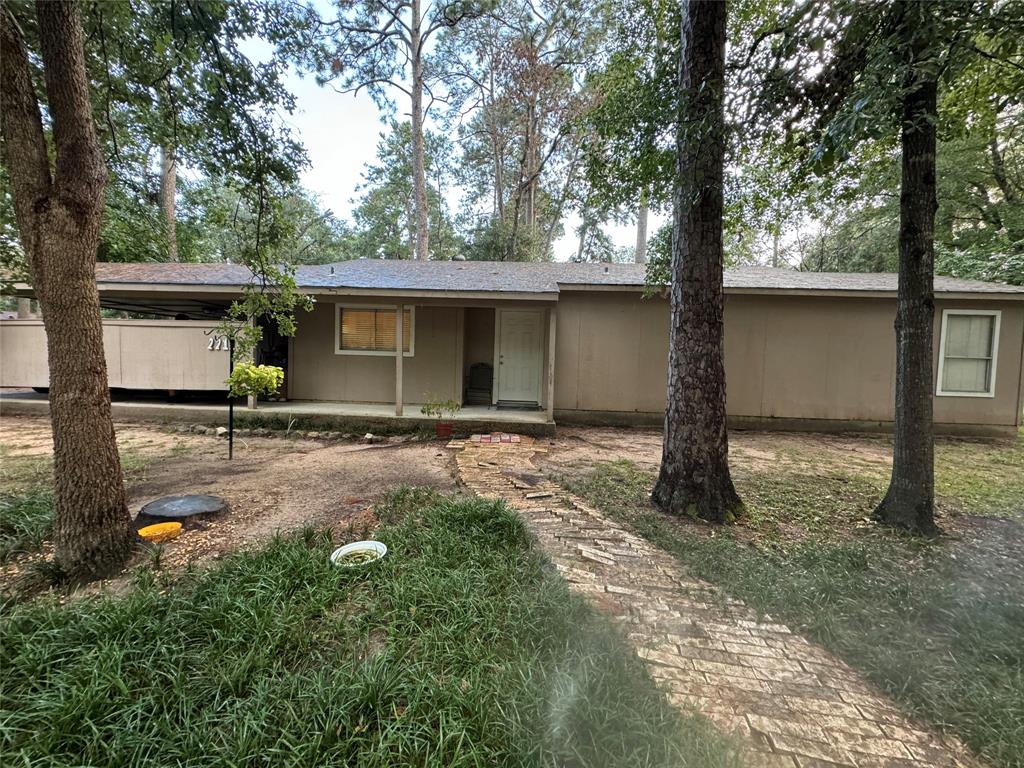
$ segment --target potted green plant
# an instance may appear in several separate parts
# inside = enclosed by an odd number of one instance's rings
[[[425,416],[437,418],[435,426],[436,434],[439,439],[448,439],[452,437],[454,426],[451,420],[461,408],[461,404],[453,399],[443,400],[430,398],[421,406],[421,411]],[[445,421],[446,415],[449,420]]]
[[[278,366],[258,365],[251,362],[242,362],[235,365],[227,381],[231,397],[265,396],[277,393],[284,379],[284,370]]]

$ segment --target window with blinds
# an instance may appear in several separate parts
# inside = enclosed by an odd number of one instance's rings
[[[937,394],[948,396],[993,396],[997,355],[998,332],[1000,316],[998,311],[944,310],[942,320],[941,343]]]
[[[396,343],[396,309],[387,307],[375,308],[338,306],[337,315],[337,353],[364,354],[394,354]],[[403,355],[410,356],[414,348],[413,339],[413,307],[404,309],[403,318]]]

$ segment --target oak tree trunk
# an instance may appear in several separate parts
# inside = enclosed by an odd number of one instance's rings
[[[179,261],[176,233],[176,194],[177,158],[173,147],[162,146],[160,150],[160,157],[161,163],[159,193],[159,204],[164,220],[168,241],[168,251],[169,261]]]
[[[911,69],[903,101],[898,298],[895,326],[897,347],[894,454],[891,481],[885,497],[873,514],[876,519],[886,524],[925,534],[934,533],[934,463],[932,395],[933,381],[933,314],[934,221],[937,208],[936,177],[937,76],[926,67]]]
[[[424,82],[423,61],[423,40],[421,34],[421,9],[420,0],[412,0],[411,61],[413,78],[411,92],[411,112],[413,164],[414,208],[416,225],[415,254],[417,260],[429,260],[429,222],[425,159],[423,99]]]
[[[119,569],[129,557],[135,536],[131,528],[112,421],[95,272],[106,172],[93,125],[84,61],[84,42],[77,3],[38,1],[36,9],[48,111],[51,117],[55,164],[52,174],[40,109],[34,91],[24,38],[8,4],[0,5],[0,100],[5,160],[10,176],[13,202],[22,245],[28,257],[32,283],[41,306],[48,347],[50,412],[54,444],[54,536],[56,560],[68,577],[79,581],[105,576]]]
[[[681,61],[679,75],[682,98],[677,144],[677,183],[673,232],[670,341],[667,401],[662,463],[651,500],[664,511],[719,522],[731,521],[742,512],[742,504],[730,477],[726,425],[723,344],[723,172],[725,143],[723,105],[726,28],[726,4],[717,0],[689,0],[683,4]]]

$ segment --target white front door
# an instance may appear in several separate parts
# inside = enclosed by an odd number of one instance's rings
[[[496,399],[500,401],[514,401],[539,404],[543,357],[542,312],[538,310],[498,310],[497,325],[498,378]]]

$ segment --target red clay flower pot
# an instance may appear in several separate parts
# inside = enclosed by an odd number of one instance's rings
[[[453,429],[454,425],[450,423],[436,422],[436,436],[440,439],[450,439],[453,434]]]

